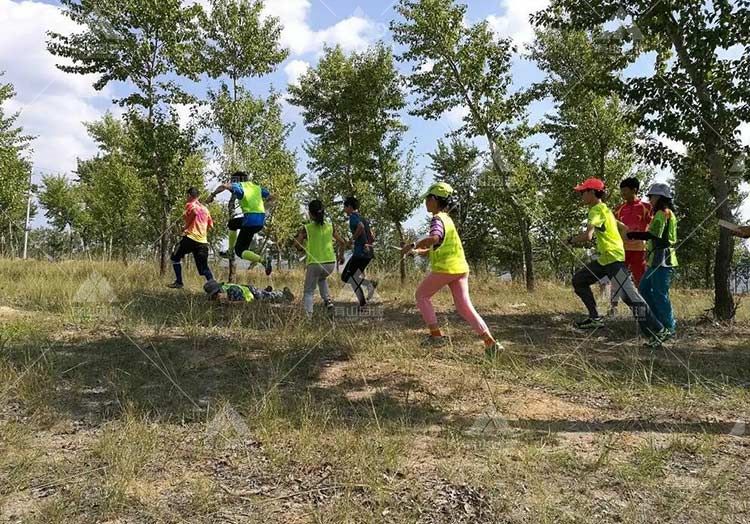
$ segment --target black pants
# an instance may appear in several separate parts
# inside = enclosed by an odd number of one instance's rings
[[[364,272],[373,258],[352,256],[347,263],[343,270],[341,277],[342,281],[350,284],[359,302],[359,306],[365,306],[367,302],[363,291],[362,286],[372,289],[372,283],[365,279]]]
[[[227,225],[229,231],[237,231],[241,229],[244,221],[244,217],[235,217],[231,219],[230,219]]]
[[[184,235],[171,257],[172,264],[179,264],[184,257],[189,254],[193,255],[198,273],[202,276],[209,280],[213,277],[208,264],[209,249],[207,243],[200,243]],[[181,277],[181,273],[177,276]]]
[[[252,242],[255,235],[263,229],[263,225],[259,226],[241,227],[235,244],[235,254],[242,259],[242,253],[248,249]]]
[[[572,281],[575,292],[581,299],[586,307],[591,318],[599,317],[595,297],[590,287],[607,277],[613,285],[612,296],[620,294],[625,302],[632,310],[644,334],[655,334],[662,330],[663,326],[654,316],[646,302],[639,293],[624,262],[617,262],[602,266],[597,260],[589,263],[575,274]]]

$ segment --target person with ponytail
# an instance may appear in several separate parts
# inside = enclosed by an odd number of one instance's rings
[[[652,185],[647,194],[654,212],[648,232],[628,232],[628,238],[648,241],[648,268],[639,286],[640,293],[643,297],[655,316],[665,328],[658,335],[658,341],[652,341],[651,346],[658,346],[659,342],[671,338],[675,335],[676,325],[669,293],[674,271],[678,264],[675,248],[677,241],[677,219],[673,211],[672,190],[667,184],[657,183]]]
[[[445,344],[446,340],[438,324],[437,318],[430,298],[446,286],[450,288],[457,311],[472,327],[484,342],[486,355],[492,359],[503,349],[502,345],[494,339],[488,327],[471,302],[468,283],[469,267],[465,257],[462,244],[454,223],[448,213],[452,206],[453,187],[443,182],[432,184],[424,196],[426,208],[432,215],[429,235],[416,242],[402,247],[402,254],[407,255],[413,253],[429,257],[431,271],[417,288],[415,295],[417,306],[431,333],[422,344],[429,347],[438,347]]]
[[[306,257],[306,272],[303,296],[303,307],[308,317],[312,317],[313,311],[314,293],[317,286],[328,312],[332,311],[334,307],[330,294],[327,278],[334,272],[337,259],[333,244],[334,238],[340,247],[338,259],[341,263],[344,248],[347,244],[336,231],[331,221],[327,219],[323,204],[320,200],[316,199],[308,203],[309,222],[299,230],[296,239],[297,245],[305,249]]]

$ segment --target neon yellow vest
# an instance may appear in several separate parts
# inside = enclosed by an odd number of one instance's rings
[[[307,256],[307,264],[327,264],[335,262],[336,258],[333,245],[333,227],[331,222],[327,221],[322,225],[312,222],[305,225],[307,237],[305,248]]]
[[[239,204],[244,214],[253,213],[265,213],[264,202],[262,196],[262,188],[258,185],[252,182],[241,182],[240,184],[244,192],[244,196]]]
[[[438,248],[430,250],[430,258],[431,270],[434,272],[452,274],[464,274],[469,272],[469,267],[465,257],[463,247],[454,223],[448,214],[442,212],[435,215],[440,218],[444,226],[444,230],[445,234],[443,242]]]

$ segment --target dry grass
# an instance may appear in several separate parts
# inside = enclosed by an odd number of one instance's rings
[[[508,349],[497,364],[484,361],[480,343],[452,311],[447,293],[437,299],[453,345],[430,354],[417,345],[423,329],[412,299],[418,276],[402,287],[394,274],[380,275],[383,320],[304,318],[300,306],[222,306],[206,302],[194,277],[182,292],[167,291],[150,265],[0,261],[0,522],[76,523],[227,522],[495,523],[586,522],[747,522],[750,518],[745,486],[750,478],[750,417],[748,386],[750,382],[750,325],[745,308],[735,326],[717,327],[700,319],[711,298],[704,292],[679,290],[674,296],[682,336],[664,350],[653,354],[639,346],[632,322],[624,316],[588,337],[568,327],[581,309],[570,289],[546,283],[531,297],[521,287],[478,276],[472,279],[474,303]],[[111,286],[113,302],[80,302],[80,287],[95,271]],[[301,290],[300,272],[273,276],[273,286]],[[259,286],[268,284],[258,271],[251,274]]]

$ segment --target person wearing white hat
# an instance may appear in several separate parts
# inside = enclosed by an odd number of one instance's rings
[[[649,228],[648,232],[628,232],[629,239],[648,240],[648,268],[639,286],[639,291],[656,317],[665,328],[655,337],[661,342],[675,335],[676,323],[669,294],[670,287],[674,272],[678,265],[676,252],[677,236],[677,218],[673,210],[673,194],[671,189],[667,184],[657,183],[652,185],[647,194],[654,211],[654,215]],[[660,344],[655,340],[652,345]]]

